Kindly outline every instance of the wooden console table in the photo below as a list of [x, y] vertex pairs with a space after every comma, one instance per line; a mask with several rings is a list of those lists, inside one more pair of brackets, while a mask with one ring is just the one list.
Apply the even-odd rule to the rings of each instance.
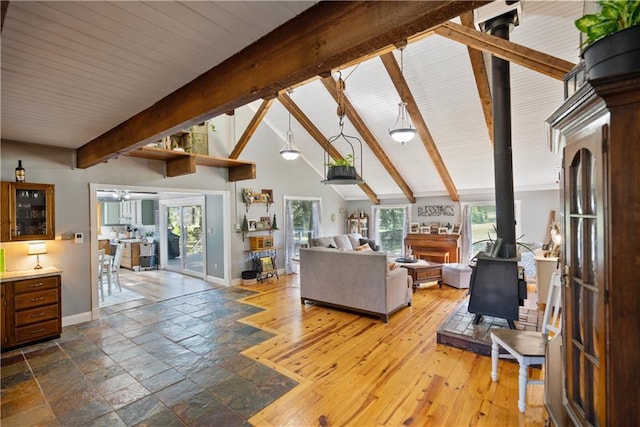
[[460, 263], [460, 234], [408, 234], [405, 239], [404, 243], [405, 247], [411, 247], [413, 255], [420, 259], [424, 259], [429, 261], [451, 263]]

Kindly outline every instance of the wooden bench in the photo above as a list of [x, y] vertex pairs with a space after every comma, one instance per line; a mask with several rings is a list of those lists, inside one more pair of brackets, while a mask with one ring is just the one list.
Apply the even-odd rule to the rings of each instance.
[[415, 253], [416, 257], [423, 260], [435, 262], [440, 263], [449, 263], [449, 252], [424, 251], [420, 251]]

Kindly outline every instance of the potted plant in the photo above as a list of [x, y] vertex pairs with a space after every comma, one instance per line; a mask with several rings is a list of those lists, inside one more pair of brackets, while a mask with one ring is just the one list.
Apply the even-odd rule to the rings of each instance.
[[357, 175], [355, 167], [353, 166], [353, 162], [354, 158], [352, 154], [348, 154], [348, 155], [341, 159], [334, 160], [334, 161], [327, 164], [328, 168], [327, 175], [327, 180], [340, 179], [356, 179]]
[[585, 61], [587, 75], [590, 80], [621, 74], [625, 74], [636, 71], [640, 71], [640, 13], [640, 0], [603, 0], [599, 2], [601, 10], [594, 14], [587, 14], [575, 21], [576, 27], [587, 36], [581, 46], [583, 50], [582, 55]]

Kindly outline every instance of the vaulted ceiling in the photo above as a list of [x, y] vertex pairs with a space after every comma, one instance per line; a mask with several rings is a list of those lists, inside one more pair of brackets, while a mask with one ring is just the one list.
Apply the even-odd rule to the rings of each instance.
[[[86, 168], [200, 121], [246, 105], [257, 113], [256, 126], [269, 125], [282, 139], [270, 142], [277, 151], [283, 144], [290, 114], [296, 143], [302, 151], [302, 158], [323, 177], [325, 141], [339, 132], [334, 82], [340, 75], [346, 83], [345, 102], [347, 109], [344, 132], [363, 140], [363, 154], [357, 161], [367, 185], [335, 187], [347, 199], [413, 198], [445, 194], [455, 200], [461, 195], [493, 190], [489, 51], [511, 61], [512, 128], [515, 189], [521, 191], [556, 188], [560, 159], [547, 148], [544, 119], [563, 101], [562, 75], [578, 62], [578, 34], [572, 22], [582, 14], [582, 1], [522, 1], [523, 17], [505, 44], [473, 29], [471, 9], [486, 2], [253, 2], [132, 2], [10, 2], [2, 18], [2, 139], [78, 149], [79, 166]], [[395, 120], [401, 90], [420, 136], [403, 145], [393, 142], [388, 133]], [[252, 161], [243, 155], [243, 145], [252, 143], [249, 131], [232, 151], [215, 155]], [[402, 75], [399, 71], [399, 53], [394, 44], [407, 38]], [[348, 150], [335, 146], [343, 156]], [[294, 87], [289, 95], [284, 89]]]

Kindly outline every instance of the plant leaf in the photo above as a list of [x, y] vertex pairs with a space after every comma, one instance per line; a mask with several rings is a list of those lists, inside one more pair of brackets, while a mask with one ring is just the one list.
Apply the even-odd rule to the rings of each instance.
[[598, 24], [601, 20], [595, 15], [591, 14], [587, 14], [575, 21], [576, 27], [582, 32], [587, 33], [589, 28], [594, 25]]

